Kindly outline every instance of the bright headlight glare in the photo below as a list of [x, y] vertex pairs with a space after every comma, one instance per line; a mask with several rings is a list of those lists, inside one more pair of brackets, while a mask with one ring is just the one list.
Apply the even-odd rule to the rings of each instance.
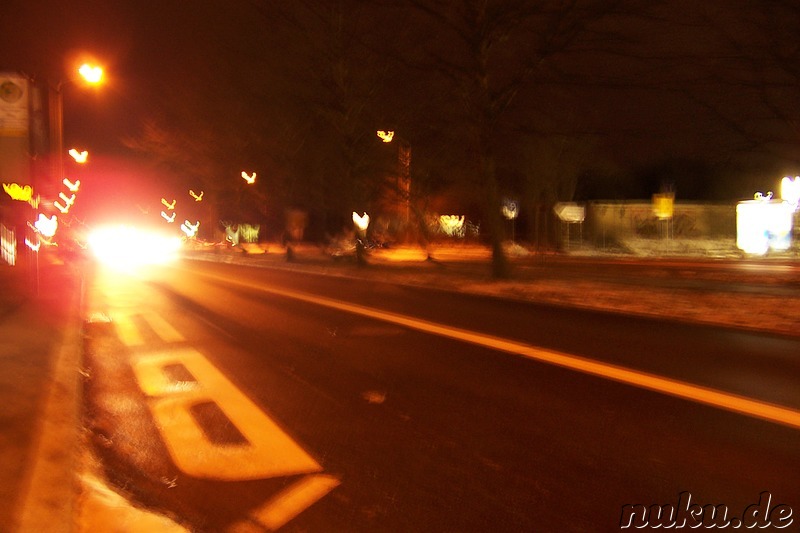
[[177, 237], [170, 237], [154, 232], [142, 230], [129, 226], [110, 226], [96, 229], [91, 233], [88, 240], [90, 249], [98, 260], [108, 266], [118, 269], [134, 269], [142, 265], [155, 264], [163, 264], [174, 259], [181, 244], [181, 239]]

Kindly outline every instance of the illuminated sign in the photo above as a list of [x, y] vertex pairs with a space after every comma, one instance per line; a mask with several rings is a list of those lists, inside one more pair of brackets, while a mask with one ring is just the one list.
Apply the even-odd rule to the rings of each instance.
[[517, 202], [513, 200], [505, 199], [502, 208], [502, 212], [505, 218], [509, 220], [513, 220], [516, 219], [519, 213], [519, 206]]
[[793, 212], [793, 208], [788, 202], [772, 200], [770, 194], [766, 196], [758, 194], [754, 200], [745, 201], [737, 203], [737, 247], [749, 254], [765, 255], [770, 249], [780, 251], [790, 248]]
[[33, 191], [31, 185], [26, 185], [22, 186], [16, 183], [8, 184], [4, 183], [3, 188], [5, 191], [12, 199], [25, 202], [31, 202]]
[[554, 207], [554, 211], [561, 221], [565, 222], [574, 223], [584, 222], [585, 216], [585, 208], [575, 203], [567, 202], [560, 203], [557, 203]]
[[674, 211], [674, 194], [670, 193], [666, 193], [662, 194], [653, 194], [653, 212], [656, 218], [663, 220], [672, 219]]

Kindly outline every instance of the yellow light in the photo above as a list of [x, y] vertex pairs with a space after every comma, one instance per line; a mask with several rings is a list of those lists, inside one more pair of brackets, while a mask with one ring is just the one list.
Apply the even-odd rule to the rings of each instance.
[[58, 221], [56, 215], [52, 215], [50, 219], [45, 216], [46, 215], [39, 213], [38, 218], [34, 224], [35, 229], [40, 233], [46, 237], [50, 238], [54, 236], [56, 232], [58, 225]]
[[192, 238], [196, 236], [200, 223], [199, 221], [193, 225], [188, 221], [190, 220], [185, 220], [183, 224], [181, 225], [181, 229], [188, 238]]
[[76, 196], [74, 193], [69, 197], [67, 197], [63, 192], [59, 192], [59, 197], [69, 206], [73, 205], [75, 200]]
[[381, 142], [387, 143], [392, 142], [394, 134], [394, 131], [384, 131], [380, 130], [376, 132], [378, 137], [383, 141]]
[[103, 77], [103, 69], [98, 66], [92, 66], [87, 63], [83, 63], [78, 70], [80, 74], [88, 83], [93, 84], [98, 84], [102, 81]]
[[452, 236], [457, 235], [463, 235], [462, 232], [465, 220], [465, 216], [451, 215], [441, 215], [439, 218], [440, 226], [445, 234]]
[[73, 184], [68, 178], [64, 178], [61, 182], [68, 188], [70, 192], [77, 192], [80, 186], [80, 180], [76, 180]]
[[365, 212], [362, 216], [355, 212], [354, 211], [352, 215], [354, 224], [362, 231], [365, 231], [368, 227], [370, 220], [369, 215]]
[[161, 202], [167, 209], [168, 210], [173, 210], [176, 204], [177, 200], [173, 200], [170, 204], [165, 198], [162, 197]]
[[26, 237], [24, 241], [27, 246], [32, 250], [36, 252], [38, 252], [41, 245], [41, 241], [37, 241], [36, 244], [35, 244]]
[[192, 190], [189, 190], [189, 193], [197, 202], [202, 201], [204, 191], [200, 191], [199, 195]]
[[29, 185], [20, 186], [20, 185], [16, 183], [8, 184], [4, 183], [3, 188], [10, 197], [15, 200], [27, 202], [31, 200], [33, 191], [31, 186]]
[[79, 152], [74, 148], [69, 150], [69, 155], [78, 163], [82, 164], [86, 163], [88, 157], [88, 153], [86, 150]]
[[241, 175], [244, 180], [249, 184], [253, 184], [256, 178], [256, 172], [253, 172], [252, 175], [248, 175], [245, 171], [242, 171]]

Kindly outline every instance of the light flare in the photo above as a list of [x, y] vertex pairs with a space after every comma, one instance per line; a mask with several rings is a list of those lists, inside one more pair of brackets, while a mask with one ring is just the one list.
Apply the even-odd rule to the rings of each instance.
[[12, 183], [10, 184], [4, 183], [3, 188], [8, 195], [14, 200], [28, 202], [31, 200], [33, 192], [32, 186], [28, 185], [21, 186], [17, 183]]
[[68, 153], [77, 163], [82, 164], [86, 163], [88, 156], [88, 151], [84, 150], [80, 152], [73, 148], [68, 151]]
[[120, 225], [104, 227], [93, 230], [88, 239], [89, 247], [97, 259], [106, 266], [118, 270], [131, 270], [145, 265], [164, 264], [174, 260], [181, 245], [181, 239], [177, 237], [171, 237], [155, 232], [142, 230], [129, 226]]
[[370, 222], [370, 218], [366, 211], [363, 215], [359, 215], [355, 210], [352, 214], [353, 220], [354, 223], [359, 230], [364, 231], [368, 228]]
[[386, 131], [380, 130], [376, 132], [377, 136], [383, 141], [381, 142], [387, 143], [392, 142], [394, 135], [394, 131]]
[[103, 71], [102, 67], [89, 65], [88, 63], [85, 63], [79, 67], [78, 71], [83, 78], [90, 84], [98, 84], [102, 81], [103, 77]]

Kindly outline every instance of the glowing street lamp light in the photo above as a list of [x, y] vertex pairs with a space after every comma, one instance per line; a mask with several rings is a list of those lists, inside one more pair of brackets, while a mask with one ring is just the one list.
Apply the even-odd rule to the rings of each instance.
[[362, 232], [366, 232], [369, 225], [370, 219], [369, 215], [365, 212], [363, 216], [354, 211], [352, 215], [353, 221], [357, 228]]
[[[58, 181], [64, 180], [64, 171], [63, 154], [64, 150], [63, 141], [63, 94], [62, 87], [64, 83], [63, 81], [54, 86], [50, 86], [49, 96], [50, 130], [56, 156], [53, 163], [53, 173]], [[98, 85], [102, 83], [103, 79], [103, 68], [85, 63], [79, 67], [78, 72], [83, 80], [90, 85]]]
[[[398, 160], [400, 171], [398, 182], [398, 189], [404, 197], [405, 205], [405, 220], [408, 224], [410, 216], [410, 188], [411, 182], [410, 178], [411, 148], [409, 142], [399, 138]], [[376, 135], [385, 143], [389, 143], [393, 142], [395, 135], [394, 131], [389, 131], [377, 130]]]
[[79, 67], [78, 71], [81, 76], [87, 81], [85, 82], [95, 85], [101, 83], [103, 79], [103, 70], [101, 67], [85, 63]]

